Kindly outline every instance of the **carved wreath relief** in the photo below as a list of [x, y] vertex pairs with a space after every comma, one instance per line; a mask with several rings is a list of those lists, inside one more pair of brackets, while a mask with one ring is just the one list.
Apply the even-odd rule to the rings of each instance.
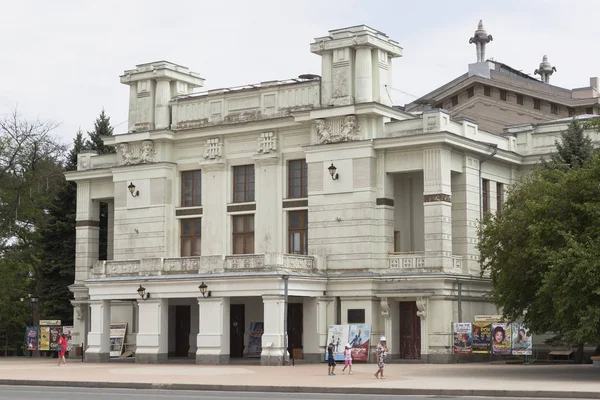
[[350, 115], [343, 118], [339, 127], [327, 126], [324, 119], [318, 119], [314, 121], [317, 134], [317, 139], [316, 144], [336, 143], [350, 141], [355, 141], [360, 139], [357, 133], [360, 132], [361, 128], [355, 115]]
[[133, 150], [128, 143], [121, 143], [119, 146], [119, 150], [121, 154], [122, 158], [119, 165], [128, 165], [154, 162], [156, 154], [152, 140], [146, 140], [142, 142], [138, 157], [135, 157]]

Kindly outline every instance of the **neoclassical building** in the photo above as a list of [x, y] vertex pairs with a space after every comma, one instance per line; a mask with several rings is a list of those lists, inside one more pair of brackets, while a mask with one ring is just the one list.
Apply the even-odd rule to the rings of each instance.
[[[87, 361], [106, 361], [110, 355], [110, 323], [128, 323], [124, 347], [134, 353], [136, 362], [162, 362], [171, 357], [191, 357], [198, 363], [224, 363], [247, 356], [251, 323], [263, 323], [261, 362], [281, 363], [286, 345], [307, 360], [323, 360], [329, 324], [370, 323], [373, 346], [381, 335], [387, 336], [393, 358], [418, 359], [430, 362], [451, 362], [451, 322], [472, 320], [474, 315], [499, 313], [484, 297], [491, 283], [479, 274], [477, 222], [483, 213], [495, 211], [503, 203], [506, 190], [544, 154], [552, 150], [554, 139], [569, 121], [521, 124], [501, 134], [485, 132], [471, 119], [453, 117], [450, 111], [435, 108], [408, 112], [392, 105], [386, 89], [392, 86], [392, 59], [402, 56], [402, 48], [383, 33], [364, 25], [330, 31], [309, 46], [322, 60], [321, 75], [303, 75], [295, 79], [194, 93], [205, 81], [188, 68], [165, 61], [142, 64], [124, 72], [120, 82], [130, 87], [128, 131], [105, 139], [118, 153], [103, 156], [88, 151], [79, 154], [77, 171], [67, 173], [67, 179], [77, 183], [77, 237], [76, 276], [74, 284], [75, 341], [83, 343]], [[106, 209], [106, 235], [100, 236], [100, 208]], [[107, 254], [98, 253], [103, 243]]]

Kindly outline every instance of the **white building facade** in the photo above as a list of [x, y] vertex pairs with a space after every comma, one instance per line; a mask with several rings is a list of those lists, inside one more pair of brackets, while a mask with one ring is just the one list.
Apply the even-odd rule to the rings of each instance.
[[[192, 93], [204, 80], [184, 67], [164, 61], [140, 65], [121, 76], [121, 82], [130, 86], [129, 132], [104, 139], [106, 144], [117, 147], [117, 154], [100, 156], [86, 151], [79, 155], [77, 171], [67, 173], [67, 179], [77, 183], [77, 234], [76, 279], [71, 288], [75, 298], [75, 341], [83, 344], [87, 361], [105, 361], [109, 359], [111, 322], [128, 322], [125, 350], [132, 350], [138, 363], [164, 362], [170, 357], [190, 357], [203, 364], [225, 363], [248, 355], [248, 338], [251, 322], [264, 322], [261, 363], [282, 364], [285, 345], [306, 360], [323, 360], [329, 324], [369, 323], [373, 345], [385, 334], [393, 358], [418, 359], [429, 362], [452, 361], [452, 321], [469, 321], [477, 314], [498, 314], [498, 310], [484, 298], [491, 282], [479, 276], [477, 222], [483, 212], [494, 212], [504, 200], [505, 192], [528, 169], [567, 122], [556, 123], [556, 129], [538, 134], [536, 126], [522, 126], [501, 137], [480, 130], [471, 120], [452, 120], [447, 112], [437, 109], [414, 115], [392, 107], [386, 88], [391, 85], [392, 58], [401, 57], [402, 49], [384, 34], [364, 26], [334, 30], [311, 43], [311, 51], [322, 58], [322, 74], [203, 93]], [[99, 260], [100, 205], [107, 208], [106, 260]], [[141, 285], [146, 291], [144, 299], [137, 293]], [[198, 289], [203, 282], [206, 294]]]

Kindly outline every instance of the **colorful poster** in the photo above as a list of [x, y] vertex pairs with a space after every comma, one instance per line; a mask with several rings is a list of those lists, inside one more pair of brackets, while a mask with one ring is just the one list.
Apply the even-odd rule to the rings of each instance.
[[[345, 346], [349, 341], [349, 332], [350, 328], [349, 325], [329, 325], [326, 347], [329, 343], [333, 343], [334, 349], [333, 347], [334, 360], [339, 361], [343, 361], [344, 357], [343, 353]], [[328, 353], [326, 348], [325, 355], [325, 360], [328, 361]]]
[[27, 328], [26, 326], [25, 342], [25, 346], [26, 350], [34, 351], [32, 350], [38, 350], [38, 328], [33, 326], [28, 326]]
[[532, 336], [529, 335], [529, 329], [520, 323], [512, 323], [512, 355], [532, 355]]
[[454, 341], [453, 350], [454, 354], [472, 354], [472, 323], [459, 322], [461, 323], [453, 323]]
[[[355, 325], [349, 325], [349, 334], [347, 343], [351, 345], [352, 351], [352, 356], [353, 360], [358, 361], [368, 361], [370, 341], [370, 330], [371, 326], [367, 324], [359, 324]], [[344, 343], [341, 350], [343, 355], [345, 343]]]
[[115, 323], [110, 325], [110, 357], [119, 357], [123, 354], [123, 349], [127, 328], [127, 323]]
[[50, 327], [50, 341], [49, 345], [50, 347], [50, 351], [57, 351], [57, 349], [59, 341], [59, 337], [62, 332], [62, 327], [58, 326], [52, 326], [54, 327]]
[[63, 332], [67, 337], [67, 351], [71, 351], [74, 347], [72, 335], [74, 330], [74, 326], [63, 326], [62, 330]]
[[488, 322], [474, 322], [472, 330], [472, 353], [481, 354], [489, 354], [491, 349], [491, 324]]
[[491, 327], [492, 331], [492, 351], [494, 355], [511, 355], [511, 328], [510, 324], [504, 323], [492, 323]]
[[50, 327], [44, 326], [43, 326], [39, 328], [39, 350], [44, 351], [49, 351], [50, 349]]
[[264, 330], [264, 322], [250, 322], [250, 332], [248, 338], [248, 349], [247, 358], [253, 358], [260, 357], [262, 352], [262, 337]]

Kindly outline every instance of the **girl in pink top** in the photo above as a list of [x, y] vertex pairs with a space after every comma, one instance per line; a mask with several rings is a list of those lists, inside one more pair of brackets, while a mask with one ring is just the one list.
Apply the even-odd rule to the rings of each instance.
[[344, 374], [344, 372], [349, 366], [349, 374], [352, 375], [352, 350], [350, 344], [346, 344], [344, 352], [345, 365], [343, 369], [342, 370], [342, 374]]

